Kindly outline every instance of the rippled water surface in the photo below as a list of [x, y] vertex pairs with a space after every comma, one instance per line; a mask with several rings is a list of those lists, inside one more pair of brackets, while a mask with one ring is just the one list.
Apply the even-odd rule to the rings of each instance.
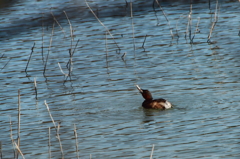
[[[156, 3], [152, 8], [152, 2], [134, 1], [132, 5], [133, 17], [131, 17], [130, 2], [127, 6], [125, 1], [92, 1], [88, 3], [104, 25], [100, 24], [83, 1], [66, 1], [49, 2], [45, 1], [14, 1], [9, 4], [2, 5], [0, 12], [0, 51], [1, 55], [0, 72], [1, 97], [0, 102], [0, 137], [3, 158], [14, 158], [11, 134], [16, 143], [18, 134], [18, 89], [21, 93], [21, 119], [20, 148], [25, 158], [77, 158], [74, 123], [76, 127], [79, 153], [79, 158], [149, 158], [153, 149], [153, 158], [240, 158], [239, 116], [240, 112], [239, 98], [240, 58], [239, 53], [240, 7], [238, 1], [213, 1], [209, 3], [202, 1], [192, 4], [192, 11], [189, 2], [179, 1], [160, 2], [165, 15]], [[154, 97], [166, 98], [173, 103], [174, 108], [166, 111], [152, 110], [146, 110], [141, 107], [143, 100], [136, 88], [135, 83], [151, 91]], [[60, 125], [59, 130], [60, 137], [58, 141], [54, 126], [44, 102], [46, 100], [55, 123]], [[72, 60], [71, 78], [63, 76], [69, 72], [67, 63]], [[208, 41], [209, 34], [214, 21], [217, 22]], [[37, 84], [37, 101], [34, 86], [34, 77]], [[69, 55], [70, 47], [75, 51], [71, 59]], [[71, 37], [69, 20], [72, 27], [73, 33]], [[45, 76], [42, 74], [46, 63]], [[110, 30], [111, 36], [107, 33], [106, 28]], [[62, 155], [59, 140], [62, 146]]]

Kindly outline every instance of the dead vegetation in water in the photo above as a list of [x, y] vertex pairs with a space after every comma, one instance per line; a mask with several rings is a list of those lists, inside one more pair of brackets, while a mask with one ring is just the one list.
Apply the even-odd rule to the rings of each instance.
[[[66, 82], [69, 77], [70, 81], [73, 70], [73, 57], [80, 40], [78, 39], [74, 47], [74, 33], [71, 22], [68, 17], [66, 12], [63, 11], [67, 19], [68, 20], [71, 40], [71, 46], [69, 46], [69, 59], [67, 63], [66, 67], [68, 71], [67, 73], [63, 71], [61, 64], [58, 62], [59, 69], [64, 76]], [[10, 137], [12, 142], [14, 153], [14, 158], [18, 158], [19, 154], [24, 159], [24, 152], [21, 151], [21, 141], [20, 143], [21, 135], [21, 119], [21, 100], [20, 89], [18, 92], [18, 127], [17, 140], [15, 141], [12, 134], [12, 127], [11, 116], [10, 119]], [[44, 41], [43, 43], [44, 35], [44, 29], [42, 31], [42, 50], [43, 72], [43, 77], [47, 77], [46, 73], [48, 64], [49, 56], [51, 52], [53, 37], [54, 36], [55, 24], [58, 24], [62, 31], [65, 37], [66, 35], [64, 30], [61, 26], [51, 11], [54, 21], [52, 26], [52, 30], [50, 38], [46, 58], [43, 53], [44, 49]], [[186, 27], [185, 38], [189, 40], [192, 45], [196, 34], [200, 31], [199, 27], [200, 21], [200, 16], [198, 19], [194, 33], [192, 34], [192, 2], [190, 5], [189, 15], [187, 16], [188, 22]], [[61, 137], [59, 132], [61, 127], [60, 123], [55, 122], [49, 107], [45, 99], [44, 103], [46, 107], [52, 122], [55, 130], [55, 134], [59, 144], [61, 156], [63, 158], [65, 158], [64, 153], [64, 149], [63, 149]], [[106, 36], [106, 41], [105, 45], [106, 53], [106, 65], [108, 70], [108, 40], [107, 35], [110, 35], [115, 44], [119, 51], [121, 50], [118, 43], [116, 42], [114, 37], [108, 28], [102, 23], [98, 17], [93, 11], [86, 0], [85, 1], [87, 6], [92, 13], [101, 25], [105, 28]], [[212, 23], [211, 28], [207, 40], [208, 43], [212, 43], [211, 42], [212, 33], [218, 21], [219, 7], [217, 0], [216, 7], [214, 16], [214, 20]], [[134, 52], [136, 49], [135, 35], [134, 22], [134, 16], [132, 8], [133, 4], [131, 0], [130, 4], [131, 12], [131, 18], [132, 34]], [[170, 22], [167, 17], [167, 16], [158, 0], [156, 2], [167, 22], [168, 28], [169, 26], [170, 35], [172, 39], [174, 38], [173, 29], [170, 24]], [[80, 158], [78, 145], [79, 145], [76, 125], [74, 123], [73, 135], [74, 133], [75, 144], [76, 158]], [[51, 126], [47, 129], [49, 130], [48, 134], [49, 134], [48, 150], [49, 158], [52, 158], [51, 143]], [[32, 47], [30, 55], [26, 65], [25, 71], [27, 75], [27, 73], [29, 64], [31, 60], [32, 54], [33, 56], [35, 45], [35, 41]], [[34, 83], [35, 97], [36, 101], [38, 99], [37, 86], [37, 82], [35, 77], [34, 79]], [[145, 52], [146, 48], [145, 45], [148, 35], [146, 34], [143, 41], [142, 47]], [[153, 157], [154, 149], [154, 145], [152, 145], [152, 150], [150, 155], [150, 159], [154, 158]], [[127, 55], [125, 51], [122, 56], [121, 56], [124, 62]], [[176, 34], [179, 38], [178, 32], [177, 23], [176, 26]], [[3, 66], [1, 70], [5, 68], [11, 59]], [[42, 23], [42, 27], [44, 28], [44, 26]], [[90, 156], [91, 159], [91, 153]]]

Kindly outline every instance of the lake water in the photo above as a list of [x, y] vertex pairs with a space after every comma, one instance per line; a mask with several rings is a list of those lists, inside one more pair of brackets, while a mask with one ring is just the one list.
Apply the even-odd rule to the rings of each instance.
[[[19, 0], [1, 4], [0, 13], [0, 42], [1, 64], [0, 83], [1, 87], [0, 110], [0, 137], [2, 158], [14, 158], [13, 148], [10, 133], [16, 142], [18, 134], [18, 89], [21, 93], [21, 119], [20, 148], [25, 158], [77, 158], [74, 130], [74, 123], [77, 129], [79, 158], [124, 158], [128, 159], [139, 158], [149, 158], [154, 144], [153, 158], [210, 158], [222, 158], [235, 159], [240, 158], [239, 116], [240, 112], [240, 62], [239, 32], [240, 28], [240, 6], [238, 1], [195, 1], [191, 9], [189, 2], [183, 1], [161, 1], [161, 9], [155, 2], [153, 10], [152, 2], [138, 1], [133, 1], [132, 7], [132, 18], [130, 0], [126, 6], [126, 1], [92, 1], [88, 3], [106, 28], [103, 27], [91, 12], [84, 1], [23, 1]], [[160, 97], [167, 99], [173, 104], [175, 108], [164, 111], [154, 110], [146, 110], [141, 107], [143, 99], [134, 85], [136, 84], [145, 89], [149, 89], [155, 98]], [[54, 126], [44, 103], [45, 99], [49, 107], [51, 114], [56, 124], [60, 124], [59, 133], [63, 151], [62, 155]], [[64, 73], [68, 73], [67, 63], [72, 59], [72, 66], [71, 79], [64, 76], [59, 67], [58, 62]], [[69, 57], [69, 48], [75, 49], [73, 56]], [[209, 41], [208, 37], [214, 22], [216, 22]], [[34, 77], [37, 84], [37, 100], [34, 86]], [[68, 18], [71, 24], [73, 32], [72, 37]], [[33, 52], [30, 58], [31, 50], [35, 42]], [[46, 63], [45, 76], [42, 74]], [[58, 23], [54, 23], [53, 14]], [[107, 33], [107, 27], [112, 36]], [[12, 128], [10, 132], [10, 119]], [[27, 72], [25, 71], [28, 62]], [[49, 135], [51, 144], [49, 145]]]

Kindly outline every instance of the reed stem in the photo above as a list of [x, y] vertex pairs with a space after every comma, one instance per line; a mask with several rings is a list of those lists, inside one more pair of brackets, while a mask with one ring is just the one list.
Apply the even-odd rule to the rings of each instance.
[[43, 56], [44, 48], [44, 23], [43, 19], [44, 15], [43, 17], [44, 13], [42, 13], [42, 54], [41, 52], [42, 56], [42, 61], [44, 65], [44, 54]]
[[34, 51], [33, 52], [35, 45], [35, 41], [32, 48], [31, 47], [31, 52], [25, 69], [26, 75], [27, 73], [27, 69], [30, 61], [33, 53]]
[[48, 130], [49, 135], [48, 139], [49, 137], [48, 143], [48, 147], [49, 159], [51, 159], [51, 128], [49, 126], [49, 132]]
[[172, 28], [170, 27], [170, 23], [165, 13], [160, 4], [158, 0], [155, 0], [163, 14], [167, 22], [170, 32], [172, 39], [173, 39], [174, 35], [173, 37]]
[[20, 88], [18, 91], [18, 137], [17, 144], [20, 149], [20, 123], [21, 109], [21, 105], [20, 92]]
[[69, 75], [63, 72], [65, 71], [63, 71], [61, 66], [59, 62], [58, 61], [58, 65], [59, 67], [61, 72], [64, 76], [68, 76]]
[[135, 55], [136, 46], [135, 43], [135, 35], [134, 26], [133, 15], [132, 4], [132, 0], [130, 2], [131, 19], [132, 29], [133, 46], [134, 48], [134, 57]]
[[100, 20], [97, 16], [93, 11], [89, 5], [87, 1], [88, 0], [85, 0], [85, 2], [89, 9], [97, 20], [98, 20], [98, 22], [102, 25], [112, 38], [120, 53], [121, 48], [120, 50], [120, 48], [116, 42], [115, 39], [109, 30]]
[[60, 127], [60, 123], [58, 123], [57, 132], [57, 137], [59, 142], [61, 154], [62, 155], [62, 159], [64, 159], [63, 147], [62, 146], [61, 139], [59, 133]]
[[52, 116], [48, 105], [46, 101], [46, 99], [44, 102], [46, 107], [47, 107], [48, 112], [53, 124], [55, 128], [58, 141], [59, 141], [60, 149], [62, 155], [62, 159], [64, 159], [64, 155], [62, 146], [60, 137], [59, 132], [60, 128], [60, 124], [58, 122], [58, 126], [56, 126], [55, 122]]
[[152, 159], [154, 150], [154, 146], [156, 145], [153, 144], [151, 153], [150, 158], [151, 159]]
[[142, 47], [144, 50], [145, 53], [145, 47], [144, 46], [146, 41], [147, 35], [146, 33], [142, 46]]
[[11, 116], [9, 116], [10, 126], [10, 136], [12, 143], [14, 154], [14, 159], [16, 154], [16, 153], [15, 149], [13, 136], [12, 133], [12, 125]]
[[37, 87], [36, 78], [34, 78], [34, 85], [35, 93], [35, 97], [36, 101], [38, 99], [37, 95], [38, 97]]
[[211, 43], [211, 39], [210, 41], [212, 34], [213, 30], [215, 26], [218, 21], [218, 11], [219, 7], [218, 4], [218, 0], [216, 0], [215, 14], [214, 18], [214, 22], [213, 22], [209, 33], [207, 42], [210, 43]]
[[47, 65], [48, 59], [50, 52], [52, 44], [52, 41], [54, 32], [55, 20], [53, 23], [52, 33], [51, 34], [50, 43], [48, 48], [48, 52], [45, 63], [44, 68], [43, 74], [45, 78], [45, 73]]
[[73, 52], [72, 54], [73, 50], [72, 48], [74, 39], [73, 36], [73, 32], [72, 25], [68, 17], [66, 12], [64, 11], [63, 11], [68, 21], [70, 29], [71, 42], [70, 46], [71, 45], [69, 50], [69, 54], [70, 58], [68, 63], [69, 65], [69, 78], [71, 76], [72, 68], [73, 65], [72, 60]]
[[74, 123], [74, 132], [76, 145], [76, 157], [79, 159], [79, 155], [78, 146], [78, 139], [76, 126]]
[[64, 30], [60, 24], [57, 20], [52, 11], [52, 7], [51, 10], [51, 15], [52, 15], [54, 20], [58, 25], [59, 26], [61, 31], [63, 32], [64, 36], [65, 39], [66, 35], [66, 34]]
[[188, 17], [188, 23], [189, 25], [188, 29], [189, 35], [190, 44], [194, 43], [193, 42], [192, 40], [193, 40], [191, 36], [192, 36], [192, 29], [191, 31], [192, 27], [192, 0], [190, 0], [190, 9]]
[[25, 158], [21, 150], [20, 149], [20, 148], [16, 142], [14, 142], [14, 144], [16, 148], [21, 155], [23, 159], [25, 159]]
[[108, 43], [107, 39], [108, 41], [107, 36], [107, 32], [106, 30], [105, 39], [105, 47], [106, 51], [105, 49], [106, 55], [106, 63], [107, 73], [109, 76], [109, 72], [108, 61]]
[[6, 67], [9, 62], [10, 62], [11, 58], [10, 58], [6, 64], [1, 68], [1, 71]]
[[44, 103], [47, 108], [49, 115], [55, 128], [55, 129], [57, 133], [57, 127], [53, 118], [50, 111], [50, 110], [48, 105], [45, 99]]

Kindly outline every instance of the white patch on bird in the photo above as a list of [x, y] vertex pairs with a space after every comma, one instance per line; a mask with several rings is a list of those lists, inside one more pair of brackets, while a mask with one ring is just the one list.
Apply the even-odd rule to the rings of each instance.
[[168, 109], [172, 107], [171, 103], [167, 101], [166, 101], [164, 105], [166, 110], [167, 109]]

